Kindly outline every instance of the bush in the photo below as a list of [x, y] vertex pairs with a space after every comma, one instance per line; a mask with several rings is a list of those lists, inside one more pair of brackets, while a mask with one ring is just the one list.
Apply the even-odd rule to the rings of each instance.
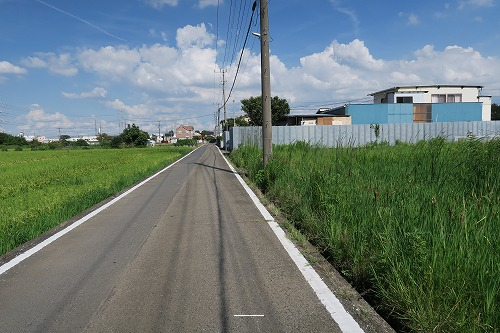
[[197, 144], [197, 140], [195, 139], [179, 139], [175, 144], [175, 146], [196, 146]]

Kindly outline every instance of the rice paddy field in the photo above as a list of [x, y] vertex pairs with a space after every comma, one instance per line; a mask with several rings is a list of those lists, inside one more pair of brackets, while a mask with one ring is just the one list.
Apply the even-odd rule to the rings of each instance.
[[500, 139], [482, 142], [472, 137], [463, 142], [448, 142], [442, 138], [411, 144], [373, 144], [363, 147], [321, 148], [299, 142], [292, 145], [274, 146], [272, 159], [264, 169], [262, 165], [262, 151], [255, 147], [240, 147], [231, 154], [231, 159], [264, 193], [303, 234], [317, 247], [337, 269], [399, 332], [500, 332]]
[[0, 151], [0, 256], [19, 245], [31, 240], [79, 213], [87, 209], [159, 170], [190, 152], [193, 148], [183, 147], [164, 147], [159, 146], [152, 148], [104, 149], [74, 150], [18, 151]]

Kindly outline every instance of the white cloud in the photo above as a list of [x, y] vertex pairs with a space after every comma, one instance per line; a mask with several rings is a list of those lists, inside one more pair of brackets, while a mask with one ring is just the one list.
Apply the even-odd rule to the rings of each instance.
[[417, 25], [421, 22], [420, 21], [417, 15], [413, 14], [410, 14], [408, 17], [408, 24], [411, 25]]
[[9, 62], [5, 61], [0, 61], [0, 74], [25, 74], [27, 73], [26, 69], [19, 67], [14, 65]]
[[78, 74], [78, 69], [73, 65], [73, 61], [72, 57], [69, 53], [65, 53], [58, 55], [54, 53], [50, 52], [51, 53], [36, 53], [36, 57], [29, 57], [22, 60], [23, 64], [28, 67], [35, 68], [48, 68], [49, 72], [56, 75], [65, 76], [69, 77], [74, 76]]
[[177, 6], [178, 4], [178, 0], [146, 0], [145, 2], [151, 6], [158, 9], [163, 7], [165, 5], [173, 6]]
[[495, 6], [494, 0], [467, 0], [465, 1], [459, 1], [459, 9], [463, 9], [469, 6], [482, 7], [491, 7]]
[[130, 49], [126, 47], [118, 47], [108, 46], [97, 50], [88, 49], [81, 52], [78, 56], [80, 64], [85, 70], [97, 73], [115, 80], [123, 78], [134, 72], [134, 68], [141, 62], [141, 57], [139, 51], [136, 49]]
[[183, 28], [178, 29], [176, 38], [178, 49], [186, 49], [191, 47], [202, 48], [213, 44], [215, 37], [214, 35], [207, 32], [204, 22], [202, 24], [195, 26], [188, 25]]
[[155, 38], [160, 38], [163, 42], [167, 42], [168, 40], [167, 35], [168, 34], [162, 31], [158, 32], [154, 29], [150, 29], [149, 32], [150, 36], [154, 37]]
[[335, 9], [339, 12], [345, 15], [349, 18], [353, 25], [355, 32], [359, 29], [360, 21], [355, 11], [352, 9], [342, 6], [342, 1], [340, 0], [330, 0]]
[[449, 3], [445, 3], [444, 6], [445, 12], [443, 12], [439, 11], [434, 13], [434, 17], [438, 18], [443, 18], [448, 17], [449, 14], [448, 13], [451, 7]]
[[125, 111], [128, 115], [136, 117], [138, 116], [142, 116], [150, 114], [148, 107], [144, 104], [133, 105], [131, 106], [127, 105], [119, 99], [114, 99], [116, 100], [106, 102], [105, 104], [108, 108], [120, 111]]
[[198, 4], [198, 6], [201, 10], [202, 9], [209, 6], [217, 6], [218, 4], [222, 4], [223, 1], [221, 0], [200, 0]]
[[92, 90], [93, 91], [87, 92], [83, 92], [78, 94], [76, 93], [72, 93], [62, 92], [63, 96], [73, 99], [77, 99], [98, 98], [105, 98], [107, 94], [107, 90], [101, 87], [97, 87]]
[[58, 112], [54, 113], [48, 113], [41, 108], [37, 105], [32, 105], [32, 110], [27, 113], [25, 117], [27, 128], [36, 129], [43, 129], [50, 128], [54, 129], [61, 128], [67, 128], [75, 126], [75, 123], [70, 120], [67, 116], [63, 114]]
[[[419, 20], [418, 16], [412, 13], [408, 13], [401, 12], [397, 15], [400, 17], [403, 17], [407, 19], [407, 25], [413, 26], [411, 25], [416, 25], [420, 24], [420, 20]], [[440, 17], [441, 13], [436, 13], [435, 15], [436, 17]]]
[[22, 60], [22, 61], [25, 66], [32, 68], [44, 68], [48, 67], [48, 66], [47, 62], [37, 57], [28, 57]]
[[150, 94], [161, 95], [166, 98], [185, 94], [191, 98], [205, 94], [205, 89], [212, 89], [213, 96], [213, 75], [215, 60], [215, 50], [207, 47], [212, 40], [213, 36], [207, 34], [204, 25], [196, 27], [189, 26], [179, 31], [178, 40], [182, 47], [178, 49], [164, 45], [158, 44], [131, 49], [124, 47], [116, 47], [110, 46], [95, 50], [90, 49], [84, 50], [77, 56], [81, 65], [86, 71], [97, 74], [104, 79], [129, 85]]

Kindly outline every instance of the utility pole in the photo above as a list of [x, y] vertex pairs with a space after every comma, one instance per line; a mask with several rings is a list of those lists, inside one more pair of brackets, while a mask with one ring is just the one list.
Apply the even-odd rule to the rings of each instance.
[[233, 127], [237, 127], [236, 123], [235, 112], [235, 108], [234, 110], [235, 104], [234, 105], [235, 101], [233, 98]]
[[227, 118], [226, 105], [225, 88], [225, 70], [222, 70], [222, 74], [223, 80], [222, 78], [223, 95], [223, 99], [224, 117], [224, 132], [227, 131]]
[[272, 154], [272, 128], [271, 105], [270, 69], [269, 48], [269, 35], [268, 0], [260, 0], [260, 31], [261, 53], [261, 70], [262, 92], [262, 99], [263, 121], [262, 127], [263, 139], [263, 165], [266, 166]]
[[217, 132], [217, 136], [220, 136], [220, 113], [221, 107], [218, 105], [220, 105], [218, 102], [217, 107], [217, 117], [216, 115], [217, 120], [216, 124]]

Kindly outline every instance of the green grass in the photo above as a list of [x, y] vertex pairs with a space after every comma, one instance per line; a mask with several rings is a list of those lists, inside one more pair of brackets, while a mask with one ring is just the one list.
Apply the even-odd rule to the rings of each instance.
[[28, 151], [0, 151], [0, 228], [0, 255], [36, 237], [55, 226], [157, 171], [188, 153], [193, 148], [181, 147], [156, 147], [144, 149], [116, 149]]
[[283, 212], [325, 255], [341, 273], [383, 313], [401, 330], [413, 332], [498, 332], [500, 328], [500, 240], [500, 140], [481, 142], [473, 138], [463, 142], [451, 143], [439, 138], [414, 144], [399, 144], [395, 146], [375, 144], [359, 148], [347, 147], [332, 149], [310, 146], [301, 142], [291, 145], [274, 147], [272, 158], [266, 168], [262, 167], [260, 150], [254, 147], [241, 147], [231, 154], [231, 158], [264, 192]]

